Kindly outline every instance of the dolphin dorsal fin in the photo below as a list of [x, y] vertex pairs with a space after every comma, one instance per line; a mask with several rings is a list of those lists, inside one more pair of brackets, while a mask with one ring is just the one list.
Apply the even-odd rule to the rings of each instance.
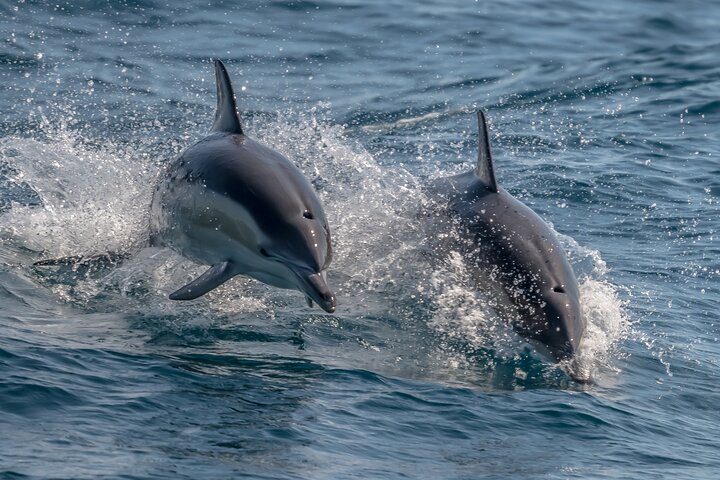
[[235, 134], [241, 134], [243, 133], [238, 113], [236, 101], [232, 85], [230, 79], [223, 63], [219, 60], [215, 60], [216, 81], [217, 89], [217, 106], [214, 124], [211, 131]]
[[491, 191], [497, 192], [498, 188], [494, 173], [487, 122], [485, 114], [481, 109], [477, 111], [478, 120], [479, 134], [478, 138], [479, 144], [478, 160], [475, 170], [475, 174], [480, 180], [484, 182]]

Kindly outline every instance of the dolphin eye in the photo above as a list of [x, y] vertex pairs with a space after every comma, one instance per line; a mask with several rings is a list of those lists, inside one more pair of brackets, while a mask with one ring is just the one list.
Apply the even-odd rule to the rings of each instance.
[[565, 289], [561, 286], [557, 286], [553, 288], [553, 291], [557, 293], [565, 293]]
[[265, 248], [260, 248], [260, 254], [265, 257], [269, 257], [269, 254]]
[[308, 219], [314, 219], [314, 215], [308, 210], [305, 210], [303, 213], [303, 217], [307, 218]]

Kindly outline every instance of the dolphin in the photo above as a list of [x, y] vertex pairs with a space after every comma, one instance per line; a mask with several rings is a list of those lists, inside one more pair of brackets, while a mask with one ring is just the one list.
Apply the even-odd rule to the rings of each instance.
[[532, 210], [498, 185], [495, 177], [485, 113], [481, 110], [477, 112], [479, 128], [479, 152], [476, 168], [466, 173], [438, 179], [429, 190], [440, 199], [442, 216], [448, 215], [456, 226], [459, 236], [456, 240], [463, 258], [477, 284], [489, 288], [498, 298], [498, 315], [509, 320], [515, 331], [538, 347], [538, 351], [549, 355], [557, 362], [574, 358], [586, 327], [580, 305], [578, 282], [565, 253], [552, 229]]
[[279, 288], [296, 289], [304, 294], [310, 307], [314, 302], [330, 314], [336, 310], [336, 297], [327, 285], [326, 272], [332, 258], [331, 234], [323, 207], [310, 183], [296, 166], [278, 152], [252, 139], [244, 133], [238, 112], [234, 92], [226, 69], [221, 61], [215, 60], [217, 92], [217, 107], [214, 123], [209, 135], [184, 151], [168, 168], [155, 187], [150, 210], [150, 238], [153, 245], [167, 246], [188, 259], [210, 266], [206, 273], [169, 295], [172, 300], [190, 300], [200, 297], [237, 275], [244, 275]]

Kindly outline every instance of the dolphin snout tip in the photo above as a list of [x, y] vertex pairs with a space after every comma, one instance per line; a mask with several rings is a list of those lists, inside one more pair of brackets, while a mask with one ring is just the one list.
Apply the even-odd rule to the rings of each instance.
[[308, 297], [316, 302], [322, 309], [328, 313], [334, 313], [336, 309], [336, 298], [333, 292], [331, 291], [326, 282], [323, 273], [314, 273], [304, 277], [304, 287], [303, 289]]
[[318, 304], [322, 309], [328, 313], [334, 313], [336, 309], [336, 299], [334, 294], [329, 291], [319, 293], [319, 299]]
[[336, 303], [334, 298], [333, 296], [331, 301], [325, 304], [320, 305], [322, 309], [328, 313], [334, 313], [336, 309]]

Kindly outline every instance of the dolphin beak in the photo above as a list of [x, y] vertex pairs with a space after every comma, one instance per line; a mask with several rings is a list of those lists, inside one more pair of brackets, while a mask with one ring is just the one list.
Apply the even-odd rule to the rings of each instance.
[[301, 272], [296, 270], [295, 272], [299, 281], [299, 288], [306, 296], [310, 305], [312, 300], [317, 303], [323, 310], [329, 313], [334, 313], [336, 308], [336, 301], [335, 296], [328, 286], [326, 280], [326, 272], [316, 273]]
[[312, 274], [307, 277], [306, 282], [311, 288], [315, 295], [311, 295], [311, 298], [324, 310], [329, 313], [334, 313], [336, 306], [336, 300], [334, 295], [327, 285], [324, 273], [322, 274]]

